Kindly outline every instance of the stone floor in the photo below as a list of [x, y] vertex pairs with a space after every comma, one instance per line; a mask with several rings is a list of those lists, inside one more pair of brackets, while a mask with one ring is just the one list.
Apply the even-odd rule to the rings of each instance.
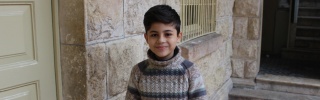
[[259, 74], [267, 74], [280, 75], [297, 77], [308, 78], [316, 79], [320, 79], [320, 62], [310, 61], [292, 60], [288, 59], [284, 59], [280, 57], [274, 57], [266, 56], [262, 56], [261, 58], [261, 62]]

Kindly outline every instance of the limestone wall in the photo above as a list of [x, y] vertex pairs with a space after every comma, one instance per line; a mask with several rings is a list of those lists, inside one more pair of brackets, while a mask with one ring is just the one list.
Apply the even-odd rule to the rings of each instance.
[[[146, 51], [148, 48], [143, 37], [144, 31], [142, 20], [144, 14], [148, 8], [157, 4], [169, 4], [180, 13], [180, 0], [63, 0], [59, 2], [60, 4], [60, 25], [62, 62], [63, 92], [63, 96], [64, 100], [123, 100], [126, 92], [126, 88], [131, 68], [136, 64], [146, 58]], [[227, 100], [229, 91], [232, 86], [230, 78], [232, 71], [230, 56], [233, 54], [234, 42], [232, 42], [233, 24], [233, 12], [234, 0], [217, 0], [216, 19], [217, 23], [216, 28], [216, 32], [221, 36], [216, 38], [221, 42], [205, 43], [208, 45], [213, 45], [215, 49], [210, 51], [206, 55], [193, 60], [199, 67], [204, 77], [210, 100]], [[254, 21], [249, 22], [256, 23]]]
[[259, 70], [259, 66], [260, 60], [259, 62], [261, 43], [261, 32], [262, 10], [262, 6], [263, 0], [235, 0], [234, 4], [233, 13], [234, 11], [233, 19], [234, 23], [233, 42], [233, 54], [231, 59], [232, 61], [232, 77], [236, 78], [245, 79], [250, 79], [253, 81], [256, 76], [257, 76]]
[[179, 4], [178, 0], [175, 1], [171, 0], [86, 0], [86, 14], [87, 32], [86, 36], [87, 80], [87, 100], [124, 100], [130, 73], [132, 66], [145, 59], [146, 59], [146, 54], [147, 46], [144, 39], [143, 35], [145, 32], [143, 25], [143, 17], [145, 12], [151, 7], [158, 4], [164, 4], [168, 3], [175, 6]]

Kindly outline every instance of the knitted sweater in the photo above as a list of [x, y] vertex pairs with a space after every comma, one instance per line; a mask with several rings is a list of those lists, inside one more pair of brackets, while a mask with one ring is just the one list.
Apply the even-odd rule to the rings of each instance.
[[[155, 54], [149, 49], [148, 54], [149, 59], [141, 62], [134, 66], [132, 70], [127, 89], [126, 100], [185, 100], [206, 100], [206, 91], [204, 83], [201, 75], [199, 71], [194, 64], [186, 60], [181, 56], [180, 49], [177, 47], [175, 50], [174, 57], [166, 61], [162, 61], [156, 60]], [[188, 64], [187, 66], [182, 64]]]

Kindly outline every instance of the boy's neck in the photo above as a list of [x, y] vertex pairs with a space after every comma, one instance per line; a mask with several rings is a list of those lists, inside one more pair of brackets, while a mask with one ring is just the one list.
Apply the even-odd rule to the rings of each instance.
[[156, 60], [163, 61], [169, 60], [169, 59], [173, 58], [174, 53], [170, 53], [168, 56], [164, 57], [157, 57], [159, 56], [155, 55]]

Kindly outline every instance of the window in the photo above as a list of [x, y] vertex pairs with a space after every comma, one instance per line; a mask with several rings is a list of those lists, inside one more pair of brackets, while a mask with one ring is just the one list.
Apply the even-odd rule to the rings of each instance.
[[183, 42], [199, 37], [212, 32], [215, 31], [215, 0], [181, 0], [181, 8], [182, 6], [181, 12], [182, 10], [181, 17], [181, 22], [182, 20], [181, 29], [184, 35], [182, 41]]

